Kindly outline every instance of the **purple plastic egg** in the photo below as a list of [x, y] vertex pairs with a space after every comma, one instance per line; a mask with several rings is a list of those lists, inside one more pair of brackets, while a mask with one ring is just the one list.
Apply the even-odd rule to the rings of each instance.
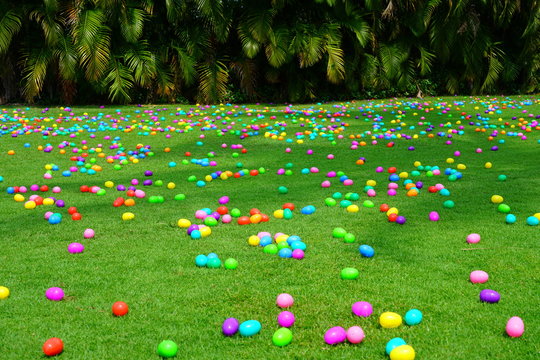
[[337, 327], [333, 327], [326, 331], [325, 336], [324, 334], [324, 339], [327, 344], [332, 345], [340, 343], [345, 341], [346, 337], [346, 330], [339, 326], [335, 326]]
[[407, 219], [403, 216], [398, 216], [396, 219], [396, 223], [400, 224], [401, 225], [405, 224], [406, 220]]
[[485, 289], [480, 292], [480, 299], [482, 302], [495, 303], [499, 302], [500, 300], [500, 295], [497, 291], [489, 289]]
[[282, 311], [278, 316], [278, 322], [279, 326], [284, 327], [290, 327], [294, 324], [295, 320], [295, 317], [293, 313], [289, 311]]
[[65, 206], [65, 202], [62, 200], [60, 199], [56, 201], [55, 205], [58, 207], [63, 207]]
[[52, 287], [48, 289], [47, 288], [46, 295], [47, 299], [54, 301], [61, 301], [64, 297], [64, 292], [61, 288], [57, 287]]
[[362, 301], [358, 301], [360, 302], [355, 302], [352, 306], [352, 312], [356, 315], [362, 317], [368, 317], [373, 313], [373, 309], [372, 305], [368, 302]]
[[68, 245], [68, 249], [69, 253], [75, 254], [76, 253], [81, 253], [84, 251], [84, 247], [82, 244], [78, 243], [72, 243]]
[[222, 331], [225, 336], [232, 336], [238, 332], [239, 327], [239, 323], [237, 319], [233, 318], [228, 318], [223, 322], [222, 327]]

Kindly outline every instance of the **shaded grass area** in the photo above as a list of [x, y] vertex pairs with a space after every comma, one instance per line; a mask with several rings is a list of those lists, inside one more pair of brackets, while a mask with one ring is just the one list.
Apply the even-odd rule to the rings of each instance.
[[[487, 140], [488, 133], [474, 132], [475, 126], [466, 125], [463, 136], [453, 136], [453, 145], [443, 145], [447, 138], [395, 139], [395, 147], [386, 147], [386, 139], [351, 151], [349, 139], [336, 139], [336, 145], [320, 137], [300, 145], [257, 136], [241, 140], [231, 133], [218, 137], [213, 131], [153, 136], [116, 131], [97, 132], [94, 140], [84, 131], [74, 141], [64, 136], [44, 138], [39, 134], [0, 138], [1, 191], [0, 284], [11, 289], [11, 297], [0, 302], [0, 351], [9, 359], [41, 358], [41, 345], [50, 336], [64, 339], [63, 359], [158, 359], [155, 350], [161, 340], [173, 339], [180, 347], [178, 358], [341, 358], [384, 359], [385, 342], [399, 335], [415, 348], [418, 359], [532, 359], [539, 354], [538, 290], [540, 283], [538, 259], [540, 228], [525, 225], [525, 218], [540, 211], [540, 148], [538, 131], [530, 133], [526, 141], [500, 135], [493, 141]], [[151, 145], [155, 155], [116, 171], [102, 159], [96, 160], [105, 170], [94, 175], [75, 174], [67, 179], [59, 173], [73, 165], [68, 154], [38, 152], [37, 145], [86, 140], [91, 148], [103, 143], [107, 155], [113, 154], [103, 136], [119, 136], [125, 149], [134, 149], [137, 144]], [[269, 215], [287, 201], [297, 206], [293, 220], [272, 219], [268, 223], [253, 225], [220, 224], [207, 239], [192, 240], [175, 223], [180, 218], [193, 219], [196, 209], [218, 207], [217, 199], [225, 194], [232, 198], [228, 208], [238, 207], [244, 215], [254, 206]], [[60, 198], [81, 211], [84, 220], [72, 222], [63, 208], [64, 222], [52, 227], [43, 218], [46, 206], [29, 211], [5, 192], [6, 187], [35, 183], [62, 186]], [[122, 194], [111, 188], [104, 197], [79, 192], [79, 185], [102, 185], [108, 180], [127, 185], [132, 178], [143, 179], [144, 170], [153, 170], [155, 179], [176, 182], [176, 190], [153, 186], [144, 188], [148, 196], [163, 195], [166, 203], [152, 204], [140, 199], [133, 208], [112, 208], [112, 201]], [[388, 173], [375, 173], [377, 165], [411, 173], [414, 161], [444, 169], [463, 162], [467, 167], [461, 180], [452, 183], [444, 176], [413, 178], [425, 182], [419, 197], [408, 198], [402, 188], [394, 198], [386, 195]], [[308, 244], [305, 260], [279, 259], [247, 244], [248, 237], [261, 231], [297, 234]], [[293, 343], [283, 349], [272, 346], [271, 337], [277, 326], [276, 295], [286, 291], [295, 297]], [[384, 116], [386, 127], [406, 105], [392, 100], [397, 109], [357, 103], [347, 105], [345, 137], [371, 130], [371, 121], [363, 121], [365, 109]], [[324, 331], [333, 326], [347, 326], [360, 325], [367, 334], [363, 344], [330, 346], [323, 342]], [[186, 179], [193, 174], [200, 179], [215, 170], [235, 170], [238, 161], [247, 169], [267, 168], [266, 174], [212, 182], [200, 189]], [[221, 322], [228, 317], [259, 320], [264, 328], [254, 338], [227, 338], [221, 335]], [[421, 309], [425, 318], [419, 326], [382, 329], [378, 324], [378, 315], [387, 310], [405, 314], [411, 308]], [[483, 112], [487, 103], [465, 98], [467, 104], [444, 114], [436, 111], [421, 115], [434, 124], [451, 122], [454, 129], [462, 111], [472, 115]], [[308, 115], [286, 115], [276, 106], [255, 123], [285, 122], [288, 137], [309, 127]], [[359, 192], [359, 213], [324, 206], [324, 198], [335, 192]], [[195, 255], [216, 252], [222, 260], [232, 256], [240, 262], [237, 270], [196, 268]], [[538, 115], [540, 104], [505, 110], [490, 116], [490, 123], [500, 125], [499, 117], [516, 125], [523, 109]], [[504, 217], [489, 200], [492, 194], [501, 194], [519, 220], [514, 226], [505, 224]], [[503, 330], [510, 316], [521, 316], [527, 329], [521, 339], [508, 339]], [[204, 158], [209, 151], [216, 151], [217, 168], [180, 164], [186, 150], [195, 158]], [[389, 223], [377, 207], [384, 202], [396, 207], [408, 220], [404, 226]], [[342, 170], [356, 183], [347, 188], [333, 178], [331, 189], [320, 188], [325, 173]], [[356, 301], [372, 302], [375, 314], [367, 319], [355, 317], [349, 307]], [[363, 208], [365, 181], [377, 180], [375, 208]], [[477, 296], [484, 287], [497, 290], [503, 298], [499, 304], [482, 304]], [[356, 244], [347, 244], [331, 237], [332, 229], [340, 225], [357, 236]], [[420, 133], [419, 118], [409, 111], [403, 118], [403, 133]], [[130, 304], [130, 313], [124, 318], [114, 318], [109, 311], [113, 303], [120, 300]], [[58, 303], [46, 300], [44, 291], [53, 286], [63, 287], [67, 299]], [[479, 269], [489, 272], [490, 281], [482, 286], [468, 282], [469, 272]], [[345, 266], [361, 270], [357, 281], [340, 281], [339, 272]], [[427, 186], [442, 182], [451, 192], [450, 198], [427, 192]], [[231, 148], [221, 149], [221, 144], [242, 144], [249, 152], [233, 159]], [[360, 258], [358, 245], [371, 244], [377, 253], [373, 259]], [[42, 180], [45, 165], [53, 163], [61, 167], [52, 180]], [[77, 114], [115, 114], [114, 109], [72, 109]], [[81, 241], [86, 247], [84, 254], [68, 254], [67, 244]], [[234, 130], [255, 118], [245, 112], [234, 119]], [[160, 112], [163, 126], [178, 118], [172, 109]], [[469, 246], [464, 240], [470, 232], [481, 233], [482, 242]], [[294, 176], [278, 176], [275, 171], [292, 162]], [[297, 210], [309, 204], [318, 208], [313, 215], [303, 215]], [[96, 238], [84, 241], [81, 232], [90, 227], [96, 231]], [[137, 214], [133, 221], [123, 222], [120, 215], [127, 210]], [[301, 175], [301, 168], [318, 166], [319, 174]], [[428, 222], [429, 211], [439, 211], [441, 222]], [[444, 209], [441, 203], [449, 198], [456, 203], [455, 209]], [[500, 138], [505, 140], [497, 152], [488, 151]], [[122, 115], [135, 115], [133, 107], [121, 107]], [[337, 110], [333, 105], [313, 105], [313, 109]], [[186, 193], [186, 201], [172, 200], [177, 193]], [[365, 165], [354, 165], [359, 156], [367, 158]], [[459, 99], [428, 100], [435, 109], [439, 102]], [[277, 187], [288, 186], [288, 194], [278, 194]], [[506, 182], [497, 181], [499, 173], [509, 176]], [[444, 162], [451, 156], [457, 160], [452, 166]], [[39, 109], [29, 109], [28, 116], [39, 114]], [[12, 156], [5, 155], [11, 148], [17, 152]], [[179, 164], [173, 168], [167, 166], [172, 160]], [[459, 157], [452, 156], [457, 149], [463, 154]], [[483, 167], [490, 160], [494, 168]], [[336, 159], [325, 159], [330, 152]]]

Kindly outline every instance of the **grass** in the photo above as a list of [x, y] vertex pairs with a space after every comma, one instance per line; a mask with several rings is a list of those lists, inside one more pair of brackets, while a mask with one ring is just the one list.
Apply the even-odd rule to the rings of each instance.
[[[12, 290], [10, 298], [0, 301], [0, 351], [3, 359], [40, 359], [42, 343], [50, 337], [62, 337], [65, 347], [60, 359], [157, 359], [156, 347], [164, 339], [172, 339], [180, 346], [177, 358], [204, 359], [298, 358], [313, 359], [343, 358], [385, 359], [385, 343], [393, 337], [402, 337], [416, 350], [418, 359], [534, 359], [540, 351], [538, 226], [527, 226], [524, 219], [540, 211], [540, 148], [538, 127], [526, 133], [528, 140], [500, 134], [540, 113], [539, 97], [516, 97], [504, 98], [431, 98], [420, 102], [433, 111], [410, 110], [411, 99], [292, 106], [296, 110], [315, 110], [310, 114], [286, 114], [282, 105], [219, 106], [198, 110], [196, 115], [175, 114], [177, 105], [136, 107], [76, 108], [70, 109], [81, 121], [65, 119], [69, 112], [53, 107], [44, 115], [41, 108], [8, 107], [0, 119], [3, 134], [0, 140], [0, 227], [0, 284]], [[91, 153], [104, 170], [93, 175], [77, 173], [65, 178], [61, 173], [73, 166], [71, 149], [60, 155], [57, 145], [66, 140], [81, 148], [84, 139], [90, 149], [101, 144], [106, 155], [115, 155], [106, 136], [119, 136], [126, 151], [134, 150], [137, 144], [150, 145], [155, 155], [124, 166], [120, 171]], [[271, 216], [268, 223], [240, 226], [235, 223], [217, 225], [209, 237], [193, 240], [175, 224], [181, 217], [194, 221], [195, 210], [207, 207], [215, 210], [219, 196], [230, 196], [229, 209], [238, 208], [246, 215], [254, 207]], [[396, 197], [387, 196], [388, 173], [375, 173], [376, 166], [393, 167], [411, 174], [415, 161], [443, 169], [465, 163], [462, 179], [451, 183], [446, 175], [414, 177], [425, 185], [418, 197], [407, 197], [401, 187]], [[147, 196], [162, 195], [166, 202], [153, 205], [143, 198], [132, 208], [113, 208], [111, 204], [122, 193], [110, 188], [104, 196], [79, 192], [80, 185], [104, 186], [105, 181], [128, 185], [132, 178], [144, 179], [144, 170], [153, 170], [152, 179], [176, 183], [176, 190], [153, 186], [144, 187]], [[305, 260], [283, 259], [246, 244], [248, 237], [261, 231], [299, 235], [308, 246]], [[5, 191], [9, 187], [35, 184], [61, 187], [65, 208], [41, 206], [29, 211]], [[283, 291], [295, 296], [293, 342], [283, 349], [272, 345], [271, 337], [277, 326], [276, 296]], [[219, 128], [236, 123], [224, 136], [217, 136], [216, 130], [202, 131], [199, 125], [184, 133], [151, 133], [150, 115], [143, 110], [155, 110], [162, 127], [179, 125], [172, 120], [223, 117], [214, 124]], [[21, 121], [12, 121], [15, 109], [34, 126], [54, 127], [87, 126], [97, 132], [80, 131], [75, 139], [62, 135], [44, 137], [40, 131], [12, 138], [10, 130], [20, 129]], [[362, 344], [329, 346], [323, 342], [324, 331], [334, 326], [346, 327], [361, 325], [367, 336]], [[223, 337], [220, 326], [226, 317], [260, 320], [263, 330], [253, 338]], [[387, 310], [403, 314], [413, 307], [422, 310], [425, 320], [418, 326], [383, 329], [378, 324], [378, 315]], [[213, 181], [201, 188], [186, 180], [191, 174], [200, 179], [216, 170], [235, 170], [239, 161], [245, 169], [267, 168], [266, 174]], [[382, 115], [381, 128], [396, 128], [398, 116], [403, 128], [395, 133], [420, 134], [416, 140], [394, 139], [395, 147], [385, 146], [390, 140], [379, 139], [374, 147], [368, 131], [373, 131], [374, 115]], [[282, 141], [260, 135], [241, 139], [233, 132], [251, 124], [287, 124], [277, 132], [287, 132]], [[341, 122], [348, 122], [333, 145], [326, 135], [297, 144], [294, 133]], [[223, 261], [231, 256], [240, 262], [237, 270], [197, 268], [194, 263], [196, 255], [216, 252]], [[324, 199], [336, 192], [359, 192], [359, 213], [324, 205]], [[501, 194], [519, 220], [514, 225], [505, 225], [505, 218], [489, 200], [492, 194]], [[527, 329], [521, 338], [511, 339], [503, 333], [507, 319], [520, 315]], [[408, 220], [404, 226], [389, 222], [377, 208], [384, 202], [396, 207]], [[198, 160], [214, 150], [217, 168], [181, 164], [187, 150]], [[343, 171], [355, 184], [347, 188], [334, 178], [330, 189], [319, 187], [327, 171]], [[356, 318], [350, 311], [355, 301], [370, 301], [375, 313], [369, 318]], [[376, 179], [375, 208], [363, 208], [365, 182]], [[478, 295], [483, 288], [495, 289], [503, 296], [499, 304], [480, 303]], [[333, 227], [339, 226], [356, 235], [356, 244], [347, 244], [331, 237]], [[271, 214], [288, 201], [297, 206], [292, 220], [276, 219]], [[62, 286], [67, 299], [55, 303], [44, 298], [47, 287]], [[472, 285], [468, 280], [469, 272], [479, 269], [489, 272], [489, 283]], [[111, 306], [116, 301], [125, 301], [131, 307], [128, 316], [113, 318]], [[354, 281], [339, 280], [339, 271], [346, 266], [360, 269], [360, 278]], [[129, 133], [108, 128], [111, 119], [128, 116]], [[452, 193], [448, 198], [427, 192], [427, 186], [442, 182]], [[42, 216], [49, 210], [64, 214], [62, 224], [50, 225]], [[372, 259], [359, 257], [358, 245], [370, 244], [377, 252]], [[351, 150], [350, 135], [362, 134], [368, 145]], [[76, 255], [67, 253], [68, 243], [83, 242], [86, 251]], [[458, 128], [460, 120], [465, 132], [450, 139], [435, 134]], [[235, 149], [221, 147], [222, 143], [241, 144], [249, 151], [234, 158]], [[67, 213], [68, 206], [77, 206], [84, 219], [73, 222]], [[42, 179], [47, 163], [59, 165], [51, 180]], [[482, 235], [481, 243], [468, 245], [464, 238], [473, 231]], [[277, 175], [277, 170], [293, 163], [293, 176]], [[318, 208], [313, 215], [302, 215], [298, 209], [311, 204]], [[493, 129], [475, 132], [486, 124], [498, 128], [498, 137], [487, 139]], [[82, 235], [85, 228], [94, 228], [97, 237], [86, 241]], [[301, 175], [301, 168], [318, 166], [320, 173]], [[128, 210], [136, 214], [134, 221], [121, 221], [121, 215]], [[422, 133], [428, 122], [434, 125], [433, 139]], [[439, 211], [440, 222], [428, 222], [429, 211]], [[82, 117], [85, 112], [91, 117], [103, 113], [102, 124]], [[327, 115], [343, 110], [344, 116], [332, 123]], [[442, 202], [448, 199], [455, 201], [455, 209], [443, 209]], [[49, 154], [36, 149], [50, 143], [55, 148]], [[289, 194], [279, 194], [277, 186], [288, 186]], [[184, 201], [172, 200], [178, 192], [187, 195]], [[496, 180], [499, 173], [509, 176], [505, 182]], [[354, 164], [359, 157], [367, 159], [364, 165]], [[199, 107], [181, 105], [182, 112]], [[446, 164], [447, 157], [456, 159], [455, 164]], [[494, 163], [490, 170], [483, 166], [487, 161]], [[500, 107], [487, 114], [488, 106]]]

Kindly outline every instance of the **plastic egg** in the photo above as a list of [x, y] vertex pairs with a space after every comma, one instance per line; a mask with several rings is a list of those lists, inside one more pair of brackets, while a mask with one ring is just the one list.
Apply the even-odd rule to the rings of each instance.
[[393, 338], [387, 342], [385, 349], [387, 355], [389, 355], [392, 351], [393, 350], [399, 346], [406, 345], [406, 343], [404, 339], [397, 337], [395, 338]]
[[385, 312], [380, 315], [379, 320], [380, 325], [384, 328], [394, 328], [399, 327], [402, 323], [402, 317], [398, 314], [394, 312]]
[[181, 228], [188, 228], [193, 224], [187, 219], [179, 219], [177, 223], [177, 225]]
[[404, 319], [406, 324], [410, 326], [417, 325], [422, 321], [423, 317], [423, 315], [421, 311], [416, 309], [410, 309], [405, 315]]
[[373, 309], [372, 305], [368, 302], [362, 301], [358, 301], [360, 302], [355, 302], [352, 306], [352, 312], [356, 315], [360, 317], [368, 317], [373, 313]]
[[429, 213], [429, 219], [430, 221], [434, 221], [435, 222], [439, 220], [440, 218], [439, 214], [435, 211], [433, 211]]
[[500, 300], [500, 295], [497, 291], [489, 289], [485, 289], [480, 292], [480, 300], [483, 302], [494, 303], [498, 303]]
[[354, 326], [347, 329], [346, 333], [346, 337], [349, 342], [353, 344], [357, 344], [362, 342], [365, 337], [365, 334], [362, 328], [358, 326]]
[[196, 266], [200, 267], [204, 267], [207, 265], [208, 259], [206, 255], [202, 254], [200, 254], [195, 258], [195, 262]]
[[508, 224], [514, 224], [517, 220], [516, 216], [512, 214], [507, 214], [505, 218], [505, 222]]
[[52, 287], [48, 289], [47, 288], [46, 295], [47, 299], [54, 301], [61, 301], [64, 297], [64, 292], [61, 288], [57, 287]]
[[364, 257], [370, 258], [374, 256], [374, 250], [371, 246], [367, 245], [361, 245], [359, 248], [359, 250], [360, 254]]
[[170, 358], [175, 357], [178, 351], [178, 346], [174, 341], [170, 340], [163, 340], [158, 346], [157, 351], [158, 355], [164, 358]]
[[227, 258], [224, 263], [224, 267], [229, 270], [233, 270], [237, 268], [238, 266], [238, 262], [236, 259], [232, 258]]
[[75, 254], [76, 253], [81, 253], [84, 251], [84, 247], [82, 244], [78, 243], [72, 243], [68, 245], [68, 249], [69, 253]]
[[506, 333], [511, 337], [521, 337], [523, 334], [525, 329], [523, 320], [519, 317], [515, 316], [510, 318], [507, 322], [506, 327]]
[[260, 331], [262, 326], [261, 325], [259, 321], [255, 320], [249, 320], [240, 324], [239, 329], [241, 335], [245, 337], [250, 337], [256, 335]]
[[502, 196], [498, 195], [492, 195], [491, 198], [491, 202], [494, 204], [499, 204], [503, 202], [504, 200], [504, 198]]
[[357, 279], [359, 275], [359, 271], [357, 269], [348, 267], [350, 268], [346, 268], [342, 269], [340, 273], [341, 279], [346, 280], [353, 280]]
[[277, 306], [283, 308], [287, 308], [291, 307], [294, 303], [294, 299], [291, 295], [286, 293], [282, 293], [277, 296], [276, 301]]
[[275, 331], [272, 338], [273, 344], [280, 347], [286, 346], [292, 342], [293, 336], [291, 330], [285, 327], [283, 327]]
[[293, 313], [289, 311], [282, 311], [278, 316], [277, 320], [280, 327], [290, 327], [294, 324], [295, 320], [295, 317]]
[[0, 300], [6, 299], [10, 294], [10, 290], [6, 287], [4, 286], [0, 286]]
[[474, 244], [480, 242], [481, 238], [479, 234], [474, 233], [467, 235], [467, 242], [471, 244]]
[[413, 348], [409, 345], [402, 345], [397, 347], [390, 352], [390, 360], [414, 360], [415, 358], [415, 352]]
[[126, 221], [133, 220], [135, 216], [136, 215], [130, 212], [126, 212], [122, 214], [122, 220]]
[[489, 277], [488, 273], [484, 271], [479, 270], [475, 270], [470, 273], [470, 281], [473, 283], [484, 283], [488, 281]]
[[528, 216], [526, 220], [527, 225], [531, 226], [535, 226], [539, 225], [540, 221], [537, 217], [533, 216]]
[[295, 259], [300, 260], [304, 258], [305, 257], [305, 253], [304, 250], [300, 249], [294, 249], [292, 252], [292, 257]]
[[337, 327], [333, 327], [326, 331], [325, 336], [324, 334], [324, 339], [327, 344], [332, 345], [345, 341], [347, 334], [344, 328], [343, 328], [339, 326], [335, 326]]
[[64, 345], [62, 340], [59, 338], [50, 338], [43, 344], [42, 349], [43, 353], [47, 356], [55, 356], [61, 353], [62, 353]]
[[235, 318], [228, 318], [223, 322], [222, 327], [222, 331], [225, 336], [232, 336], [236, 334], [238, 332], [239, 328], [239, 323], [237, 319]]
[[95, 231], [92, 229], [85, 229], [84, 234], [83, 232], [83, 237], [86, 239], [90, 239], [94, 237], [95, 235]]

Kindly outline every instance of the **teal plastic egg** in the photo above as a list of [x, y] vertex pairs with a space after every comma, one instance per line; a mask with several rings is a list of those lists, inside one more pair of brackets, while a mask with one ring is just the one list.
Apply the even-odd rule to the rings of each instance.
[[250, 337], [255, 335], [260, 332], [261, 329], [261, 325], [259, 321], [255, 320], [249, 320], [240, 324], [239, 329], [240, 334], [245, 337]]

